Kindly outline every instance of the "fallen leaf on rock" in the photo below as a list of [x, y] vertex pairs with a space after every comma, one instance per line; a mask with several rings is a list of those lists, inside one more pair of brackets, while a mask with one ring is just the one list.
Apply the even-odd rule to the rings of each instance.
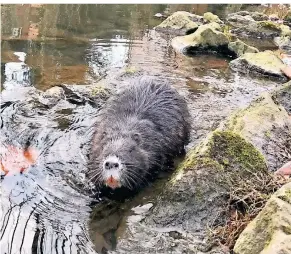
[[291, 161], [290, 161], [285, 164], [279, 169], [274, 173], [277, 174], [287, 177], [289, 177], [291, 174]]
[[282, 68], [282, 72], [288, 77], [291, 79], [291, 66], [287, 66], [287, 67]]

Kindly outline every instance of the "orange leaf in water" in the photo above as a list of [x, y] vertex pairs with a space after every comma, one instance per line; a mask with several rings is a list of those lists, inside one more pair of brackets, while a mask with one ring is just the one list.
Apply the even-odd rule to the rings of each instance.
[[2, 146], [1, 153], [1, 158], [0, 169], [5, 175], [15, 173], [22, 173], [26, 170], [32, 165], [35, 164], [38, 154], [37, 150], [33, 148], [29, 148], [25, 149], [13, 146], [9, 146], [5, 147]]

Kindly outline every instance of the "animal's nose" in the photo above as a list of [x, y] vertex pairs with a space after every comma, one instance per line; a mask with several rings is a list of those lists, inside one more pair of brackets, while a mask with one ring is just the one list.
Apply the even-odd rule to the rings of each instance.
[[106, 160], [104, 164], [104, 168], [108, 170], [113, 169], [118, 169], [120, 165], [119, 164], [118, 162], [113, 162], [109, 160]]

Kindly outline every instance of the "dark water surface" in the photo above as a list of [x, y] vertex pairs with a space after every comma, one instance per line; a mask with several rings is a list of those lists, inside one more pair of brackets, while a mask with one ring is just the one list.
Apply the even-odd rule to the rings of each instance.
[[[199, 14], [209, 11], [217, 12], [222, 18], [226, 13], [245, 9], [240, 5], [69, 5], [1, 5], [2, 26], [1, 69], [1, 160], [10, 160], [9, 174], [5, 173], [1, 165], [1, 198], [0, 225], [1, 253], [18, 254], [42, 253], [47, 254], [58, 253], [100, 253], [112, 248], [125, 227], [130, 214], [130, 208], [140, 205], [150, 205], [158, 194], [164, 180], [160, 180], [140, 194], [133, 201], [123, 205], [123, 210], [108, 208], [108, 213], [94, 217], [94, 221], [88, 225], [92, 199], [82, 188], [87, 184], [84, 178], [89, 143], [93, 124], [100, 105], [96, 103], [90, 103], [81, 96], [73, 101], [64, 99], [61, 105], [48, 106], [39, 101], [40, 92], [58, 85], [93, 85], [99, 82], [105, 86], [115, 87], [124, 86], [138, 75], [149, 74], [162, 79], [168, 79], [188, 101], [193, 121], [193, 128], [190, 147], [195, 145], [210, 131], [215, 129], [220, 121], [237, 108], [246, 105], [263, 91], [273, 88], [276, 84], [270, 81], [251, 78], [234, 73], [228, 67], [229, 59], [208, 55], [203, 55], [190, 58], [175, 53], [170, 46], [170, 38], [159, 34], [151, 29], [162, 21], [153, 17], [156, 12], [183, 10], [194, 11]], [[26, 147], [34, 150], [38, 158], [30, 160], [23, 152]]]

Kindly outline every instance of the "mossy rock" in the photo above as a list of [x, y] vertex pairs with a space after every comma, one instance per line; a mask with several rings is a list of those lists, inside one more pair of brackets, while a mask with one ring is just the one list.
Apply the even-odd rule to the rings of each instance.
[[97, 86], [93, 86], [91, 90], [91, 95], [94, 96], [98, 96], [96, 95], [108, 97], [110, 95], [111, 91], [107, 88], [103, 87], [105, 86], [98, 85]]
[[285, 67], [285, 66], [281, 59], [272, 52], [267, 50], [267, 51], [255, 53], [246, 53], [240, 57], [230, 62], [230, 67], [234, 70], [241, 72], [241, 73], [257, 75], [283, 81], [287, 81], [287, 79], [283, 73], [282, 73], [281, 69]]
[[285, 152], [290, 149], [291, 133], [291, 119], [286, 110], [291, 109], [291, 84], [290, 82], [277, 89], [272, 94], [265, 93], [256, 100], [251, 103], [247, 108], [239, 110], [228, 118], [225, 122], [220, 125], [219, 129], [222, 130], [227, 129], [236, 133], [238, 133], [244, 137], [250, 142], [263, 154], [267, 161], [268, 167], [271, 171], [274, 171], [280, 167], [288, 158]]
[[289, 37], [290, 40], [291, 36], [291, 30], [289, 26], [285, 25], [282, 25], [282, 23], [279, 27], [281, 31], [281, 36], [285, 37], [285, 36]]
[[278, 24], [271, 21], [261, 21], [257, 22], [258, 26], [260, 27], [273, 29], [279, 31], [280, 31], [280, 28]]
[[[252, 21], [252, 19], [250, 16], [247, 20], [246, 16], [241, 18], [236, 22], [230, 22], [234, 27], [234, 29], [232, 29], [232, 32], [237, 35], [246, 36], [256, 38], [266, 38], [264, 39], [270, 38], [274, 38], [281, 35], [281, 30], [278, 24], [271, 21], [263, 20], [265, 21]], [[243, 20], [249, 21], [247, 22], [243, 22]]]
[[253, 170], [258, 171], [266, 171], [266, 164], [264, 158], [260, 152], [250, 143], [241, 135], [231, 131], [225, 130], [226, 131], [217, 130], [210, 134], [208, 138], [193, 151], [189, 153], [189, 154], [185, 161], [180, 165], [180, 170], [187, 170], [190, 168], [194, 168], [206, 166], [211, 166], [215, 168], [220, 172], [229, 170], [227, 168], [234, 168], [230, 171], [242, 169], [241, 174], [249, 174], [249, 172]]
[[238, 13], [232, 13], [227, 16], [227, 21], [235, 28], [244, 26], [255, 23], [255, 21], [252, 16], [248, 15], [250, 14], [242, 15]]
[[237, 55], [237, 57], [241, 56], [246, 53], [257, 53], [260, 51], [256, 48], [248, 45], [242, 41], [238, 39], [237, 40], [228, 44], [228, 48], [232, 51]]
[[183, 11], [179, 11], [174, 13], [162, 22], [162, 23], [155, 27], [155, 30], [158, 31], [171, 33], [179, 35], [183, 35], [187, 33], [189, 33], [189, 31], [197, 29], [199, 25], [199, 23], [192, 21], [194, 20], [192, 19], [197, 20], [197, 15], [187, 12]]
[[195, 32], [189, 35], [175, 37], [172, 41], [172, 45], [177, 51], [189, 53], [189, 52], [193, 53], [198, 52], [204, 52], [209, 50], [212, 51], [221, 51], [225, 50], [229, 53], [228, 47], [227, 46], [229, 42], [229, 38], [221, 31], [221, 26], [217, 23], [213, 22], [205, 25], [200, 26]]
[[213, 14], [214, 13], [209, 12], [205, 12], [207, 13], [204, 13], [203, 18], [205, 22], [209, 23], [214, 22], [222, 24], [223, 23], [218, 16]]
[[262, 185], [258, 181], [256, 175], [264, 175], [268, 178], [266, 163], [261, 153], [249, 142], [240, 135], [230, 131], [215, 131], [208, 136], [199, 146], [188, 152], [187, 157], [180, 165], [171, 179], [166, 185], [156, 206], [146, 220], [147, 225], [156, 224], [161, 227], [174, 226], [178, 226], [183, 228], [188, 231], [195, 231], [198, 229], [206, 235], [208, 224], [214, 225], [221, 223], [226, 219], [225, 214], [215, 220], [218, 213], [223, 213], [228, 201], [225, 197], [235, 188], [239, 188], [247, 182], [250, 190]]
[[259, 253], [270, 254], [291, 253], [291, 182], [285, 185], [274, 194], [263, 209], [258, 215], [246, 228], [242, 233], [235, 244], [234, 251], [237, 254], [255, 254]]

